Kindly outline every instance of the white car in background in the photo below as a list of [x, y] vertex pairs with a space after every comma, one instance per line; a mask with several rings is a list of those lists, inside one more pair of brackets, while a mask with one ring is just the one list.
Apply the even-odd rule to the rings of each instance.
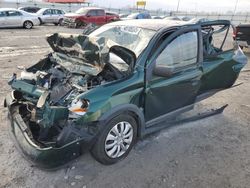
[[11, 8], [0, 8], [0, 28], [19, 27], [23, 27], [27, 29], [31, 29], [34, 26], [39, 25], [39, 21], [37, 16], [31, 14], [24, 11]]
[[43, 8], [39, 10], [36, 14], [38, 17], [40, 21], [40, 24], [51, 23], [55, 24], [56, 25], [61, 25], [63, 21], [63, 19], [65, 12], [62, 10], [51, 8]]

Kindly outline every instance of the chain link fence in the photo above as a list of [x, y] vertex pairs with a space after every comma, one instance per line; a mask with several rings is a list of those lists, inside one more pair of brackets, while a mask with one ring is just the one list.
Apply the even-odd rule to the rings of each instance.
[[[232, 14], [228, 14], [204, 13], [176, 12], [171, 12], [160, 10], [149, 10], [150, 14], [153, 16], [176, 16], [196, 18], [205, 18], [211, 20], [223, 19], [232, 21], [232, 23], [236, 25], [240, 23], [245, 23], [249, 22], [250, 24], [250, 13], [244, 13], [240, 14], [238, 13], [234, 15]], [[14, 2], [4, 2], [0, 0], [0, 8], [8, 7], [9, 8], [16, 8], [29, 6], [33, 6], [43, 8], [56, 8], [61, 9], [67, 12], [73, 12], [80, 8], [80, 7], [89, 6], [86, 4], [61, 4], [55, 3], [35, 2], [18, 2], [20, 1]], [[134, 9], [121, 9], [109, 8], [105, 8], [106, 10], [120, 14], [129, 14], [134, 13], [139, 11], [140, 10]]]

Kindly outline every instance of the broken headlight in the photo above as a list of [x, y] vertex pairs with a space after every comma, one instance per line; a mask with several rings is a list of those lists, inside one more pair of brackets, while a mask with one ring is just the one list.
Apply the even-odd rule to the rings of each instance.
[[77, 116], [81, 116], [85, 115], [85, 114], [87, 111], [89, 105], [89, 101], [85, 99], [74, 99], [68, 109], [69, 109], [71, 117], [73, 116], [73, 117]]

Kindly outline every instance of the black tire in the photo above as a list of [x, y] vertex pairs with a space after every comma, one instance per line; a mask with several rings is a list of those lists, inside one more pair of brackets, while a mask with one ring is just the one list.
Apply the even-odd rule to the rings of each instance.
[[87, 24], [86, 23], [79, 20], [76, 20], [75, 23], [75, 28], [81, 28], [86, 26]]
[[[119, 115], [110, 120], [105, 126], [104, 130], [102, 131], [98, 137], [96, 142], [91, 150], [91, 153], [94, 158], [99, 162], [106, 165], [110, 165], [115, 163], [125, 158], [128, 154], [132, 148], [136, 141], [137, 135], [137, 123], [136, 121], [131, 115], [127, 114], [123, 114]], [[112, 158], [109, 156], [108, 155], [105, 150], [106, 139], [110, 132], [113, 127], [114, 127], [121, 122], [126, 122], [130, 124], [133, 130], [133, 135], [131, 143], [122, 155], [118, 157]], [[126, 142], [122, 142], [123, 146], [125, 143]]]
[[59, 19], [58, 25], [62, 26], [63, 24], [63, 19], [61, 19], [63, 18]]
[[33, 23], [30, 21], [26, 21], [23, 23], [23, 27], [26, 29], [31, 29], [33, 27]]

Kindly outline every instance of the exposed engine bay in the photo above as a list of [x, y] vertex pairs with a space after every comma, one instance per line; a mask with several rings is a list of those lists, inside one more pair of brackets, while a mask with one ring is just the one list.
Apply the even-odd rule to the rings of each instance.
[[83, 125], [78, 127], [74, 123], [77, 118], [79, 118], [86, 113], [89, 103], [88, 99], [78, 99], [78, 95], [106, 83], [125, 78], [132, 72], [135, 61], [135, 57], [134, 53], [127, 49], [116, 45], [111, 41], [107, 41], [103, 38], [93, 39], [83, 35], [65, 35], [55, 34], [47, 38], [48, 42], [54, 51], [46, 57], [33, 66], [22, 71], [19, 79], [17, 79], [15, 74], [9, 83], [14, 90], [13, 93], [14, 97], [18, 102], [19, 107], [18, 110], [29, 130], [29, 136], [35, 143], [41, 147], [48, 147], [50, 146], [59, 147], [68, 143], [80, 137], [85, 133]]

